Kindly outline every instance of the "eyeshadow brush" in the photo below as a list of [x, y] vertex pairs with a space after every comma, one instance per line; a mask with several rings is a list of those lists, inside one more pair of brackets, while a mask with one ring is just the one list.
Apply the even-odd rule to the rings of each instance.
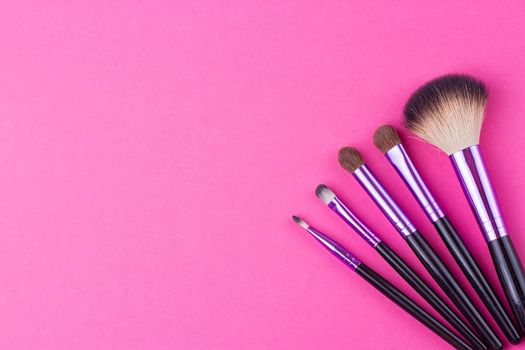
[[448, 249], [484, 304], [487, 308], [508, 340], [515, 345], [520, 342], [521, 337], [517, 328], [510, 317], [469, 250], [452, 224], [445, 215], [425, 184], [405, 149], [395, 128], [389, 125], [383, 125], [374, 132], [374, 144], [386, 157], [407, 186], [428, 218], [432, 222]]
[[488, 94], [484, 83], [468, 75], [451, 74], [432, 80], [421, 87], [411, 96], [404, 109], [404, 122], [409, 129], [422, 139], [434, 145], [448, 155], [462, 186], [465, 195], [488, 245], [499, 279], [522, 334], [525, 335], [525, 275], [522, 265], [506, 228], [492, 184], [479, 147], [480, 134], [485, 115], [485, 108]]
[[475, 349], [488, 349], [478, 337], [467, 325], [438, 295], [407, 263], [365, 225], [345, 204], [331, 189], [321, 183], [315, 190], [316, 195], [320, 199], [374, 249], [378, 252], [381, 257], [415, 290], [451, 325], [472, 344]]
[[471, 346], [426, 311], [406, 295], [385, 279], [380, 275], [359, 260], [337, 242], [313, 227], [297, 216], [292, 216], [293, 220], [300, 226], [307, 231], [322, 245], [347, 266], [354, 271], [388, 298], [455, 348], [462, 350], [474, 350]]
[[474, 305], [446, 265], [426, 240], [417, 230], [379, 181], [368, 168], [359, 152], [355, 149], [350, 147], [340, 149], [338, 158], [341, 166], [352, 174], [373, 200], [401, 235], [424, 266], [434, 279], [474, 328], [487, 346], [491, 349], [501, 349], [503, 344]]

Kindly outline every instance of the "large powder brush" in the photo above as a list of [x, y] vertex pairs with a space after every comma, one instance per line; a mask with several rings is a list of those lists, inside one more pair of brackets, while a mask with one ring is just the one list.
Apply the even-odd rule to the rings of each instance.
[[297, 216], [292, 216], [293, 221], [309, 233], [334, 256], [373, 286], [389, 299], [431, 330], [456, 349], [461, 350], [476, 350], [473, 347], [450, 329], [426, 311], [422, 307], [380, 275], [357, 258], [339, 243], [327, 235], [315, 228], [311, 226], [301, 218]]
[[486, 168], [478, 145], [485, 114], [485, 108], [488, 94], [484, 83], [468, 75], [447, 75], [431, 81], [422, 86], [411, 96], [404, 109], [405, 125], [419, 137], [441, 149], [449, 156], [473, 212], [488, 244], [503, 289], [523, 334], [525, 333], [525, 277], [521, 263], [509, 236]]

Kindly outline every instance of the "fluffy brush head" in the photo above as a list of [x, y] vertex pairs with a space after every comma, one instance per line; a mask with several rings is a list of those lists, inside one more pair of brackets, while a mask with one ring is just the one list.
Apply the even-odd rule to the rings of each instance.
[[338, 160], [342, 168], [347, 170], [352, 173], [358, 168], [364, 164], [364, 160], [360, 154], [355, 148], [349, 147], [344, 147], [339, 150], [338, 156]]
[[292, 217], [293, 221], [306, 230], [309, 226], [304, 220], [297, 216], [293, 215]]
[[401, 140], [395, 128], [389, 125], [383, 125], [376, 129], [373, 137], [373, 141], [376, 147], [384, 153], [388, 152], [392, 148], [401, 143]]
[[334, 192], [327, 187], [327, 186], [323, 184], [319, 184], [321, 185], [318, 185], [315, 191], [317, 197], [321, 199], [324, 203], [328, 205], [336, 196]]
[[482, 82], [468, 75], [446, 75], [429, 82], [422, 86], [411, 96], [404, 109], [405, 125], [418, 136], [424, 140], [436, 146], [449, 155], [463, 149], [479, 143], [479, 138], [484, 116], [487, 94], [485, 86]]

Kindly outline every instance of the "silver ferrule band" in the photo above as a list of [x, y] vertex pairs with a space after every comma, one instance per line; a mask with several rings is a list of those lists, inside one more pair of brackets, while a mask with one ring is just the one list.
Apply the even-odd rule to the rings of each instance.
[[339, 216], [370, 245], [374, 247], [381, 241], [367, 226], [358, 219], [355, 215], [337, 196], [327, 205]]
[[341, 261], [354, 270], [361, 264], [361, 261], [352, 254], [337, 242], [332, 239], [316, 229], [310, 226], [306, 230], [313, 236], [327, 249], [336, 257]]
[[363, 164], [353, 173], [354, 176], [364, 188], [371, 197], [403, 237], [407, 237], [417, 230], [415, 228], [408, 218], [402, 211], [373, 174], [369, 170], [367, 166]]
[[456, 172], [461, 182], [464, 192], [475, 215], [478, 223], [488, 242], [500, 237], [508, 235], [499, 207], [494, 191], [481, 155], [479, 149], [478, 144], [454, 153], [450, 157]]
[[429, 219], [434, 222], [445, 216], [427, 187], [423, 181], [413, 163], [407, 153], [402, 144], [398, 144], [387, 152], [385, 154], [387, 158], [394, 167], [403, 180], [426, 214]]

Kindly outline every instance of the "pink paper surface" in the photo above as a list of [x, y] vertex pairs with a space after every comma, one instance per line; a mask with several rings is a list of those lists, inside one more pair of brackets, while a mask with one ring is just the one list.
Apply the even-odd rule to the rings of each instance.
[[[446, 1], [432, 2], [406, 1], [218, 1], [1, 1], [0, 32], [0, 249], [0, 349], [336, 349], [446, 349], [451, 348], [333, 258], [289, 219], [292, 214], [300, 215], [347, 246], [356, 255], [418, 301], [423, 302], [376, 254], [313, 195], [317, 183], [326, 183], [395, 250], [428, 279], [428, 275], [384, 217], [350, 175], [339, 168], [335, 153], [343, 145], [359, 147], [368, 163], [455, 272], [460, 271], [405, 187], [370, 139], [376, 127], [386, 122], [399, 126], [402, 108], [411, 91], [426, 81], [448, 71], [470, 73], [485, 81], [490, 89], [488, 115], [482, 134], [482, 147], [515, 245], [525, 259], [523, 129], [525, 125], [525, 3], [518, 1]], [[446, 156], [401, 131], [406, 146], [428, 184], [502, 295], [484, 242]], [[481, 302], [467, 287], [477, 306]]]

